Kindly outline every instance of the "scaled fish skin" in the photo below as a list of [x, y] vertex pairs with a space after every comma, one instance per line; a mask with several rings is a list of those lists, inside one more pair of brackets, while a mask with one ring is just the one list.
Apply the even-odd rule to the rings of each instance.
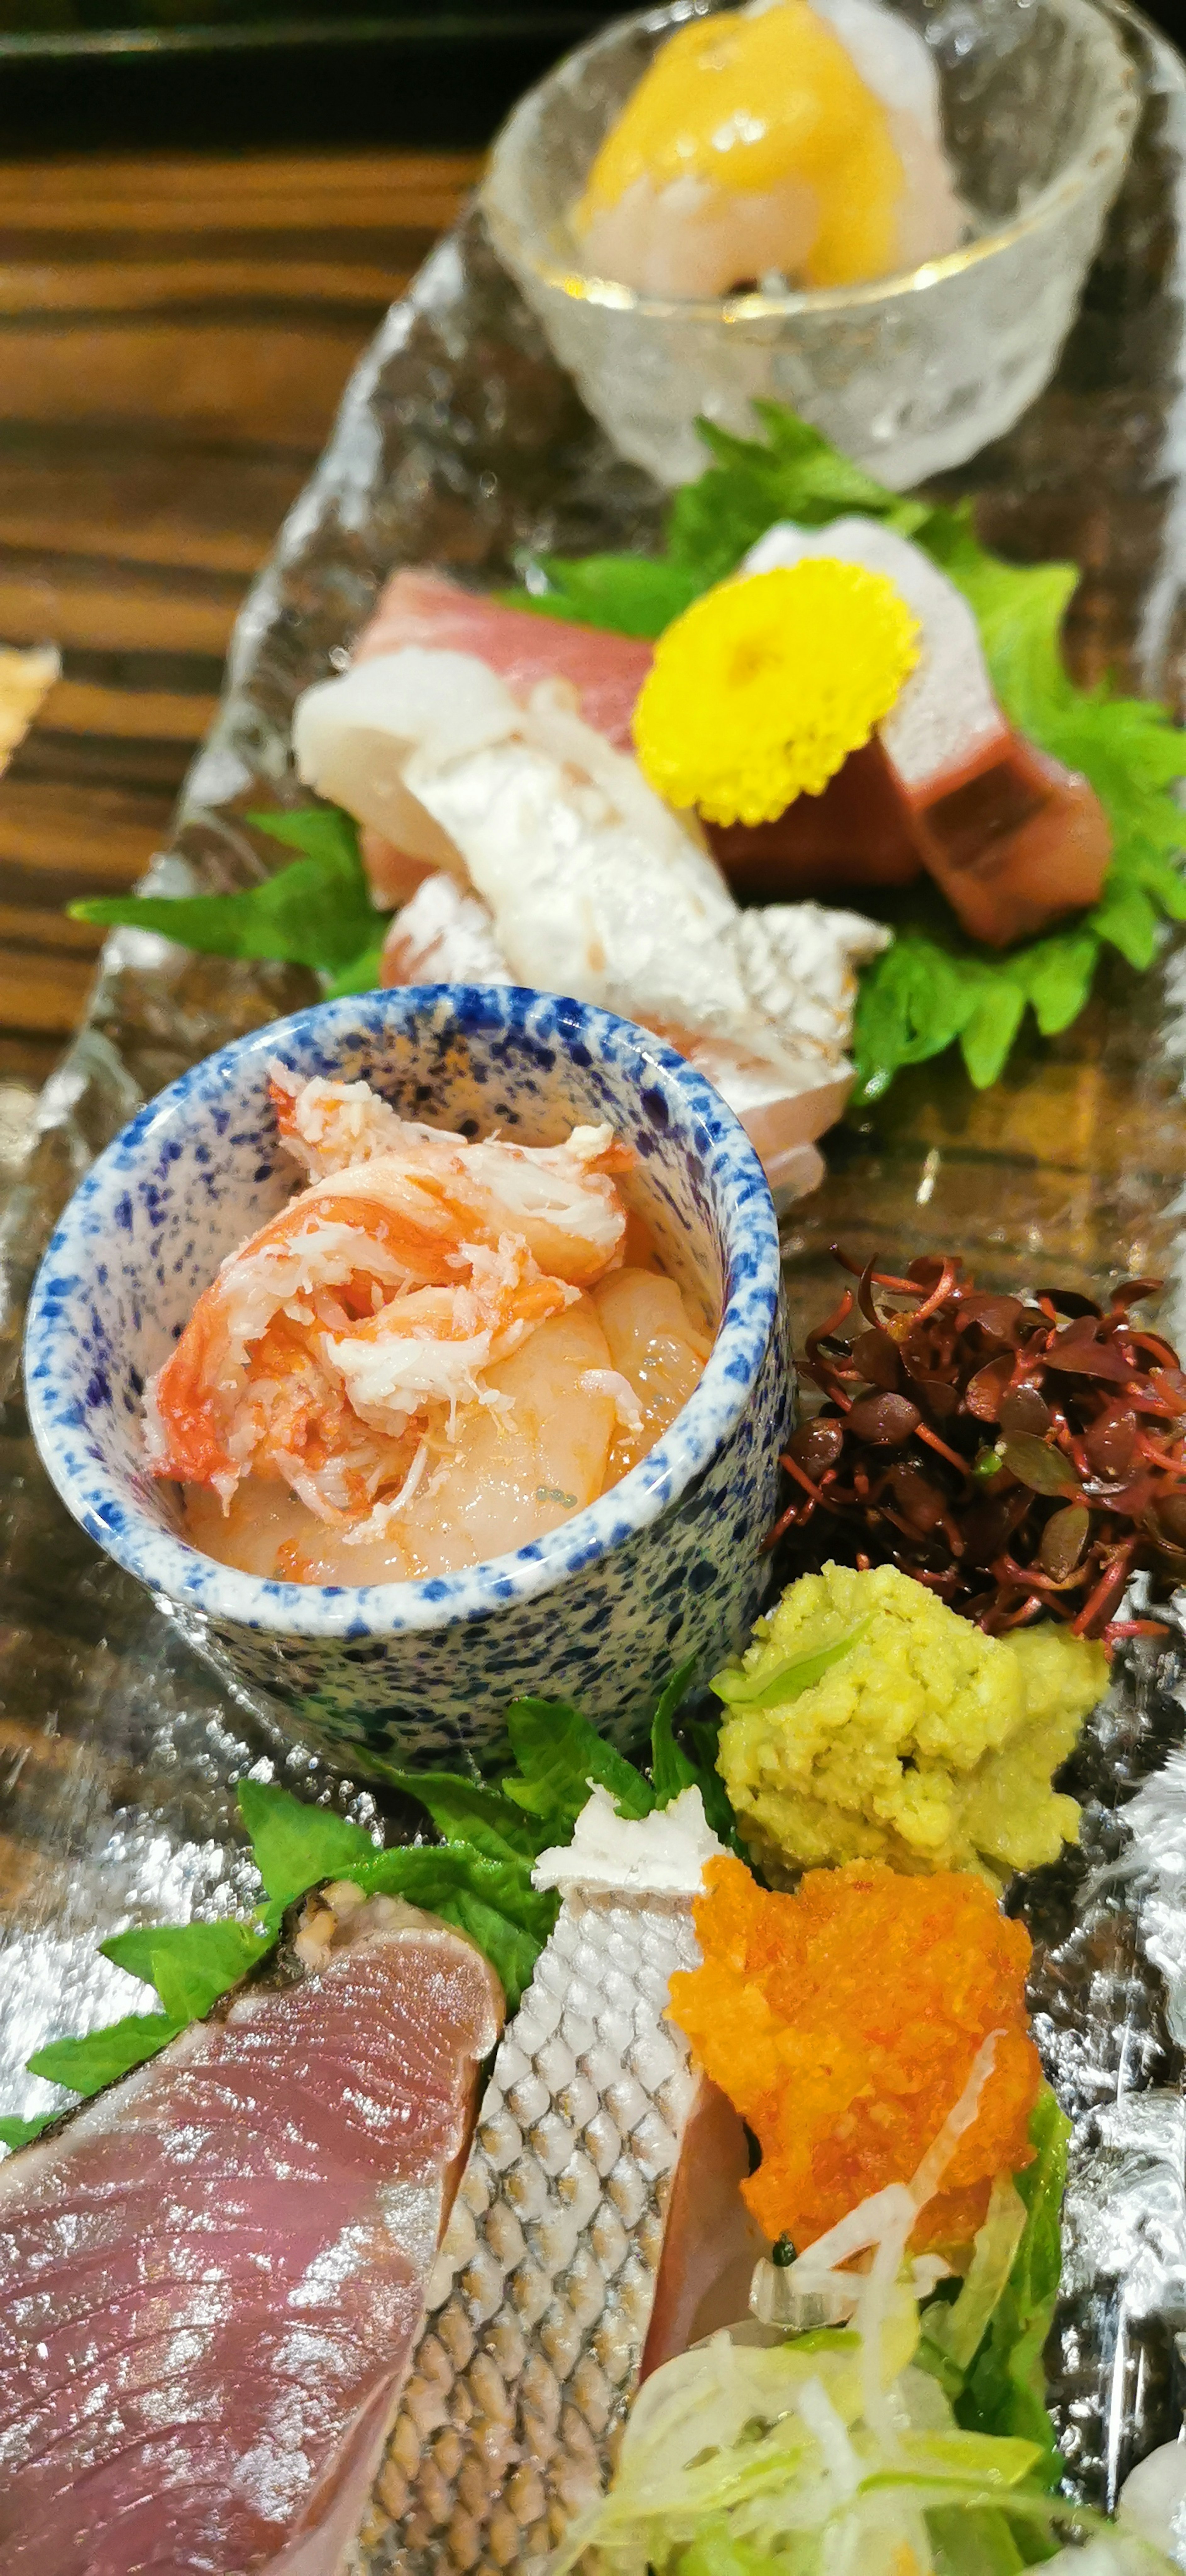
[[0, 2168], [0, 2562], [7, 2576], [335, 2576], [362, 2515], [423, 2311], [425, 2290], [470, 2128], [479, 2067], [500, 2029], [501, 1990], [478, 1950], [436, 1919], [345, 1886], [308, 1908], [286, 1981], [253, 1979], [161, 2053]]
[[[513, 2566], [519, 2576], [539, 2576], [570, 2520], [602, 2491], [644, 2362], [680, 2150], [704, 2090], [680, 2031], [665, 2018], [670, 1974], [700, 1956], [690, 1909], [702, 1862], [694, 1855], [687, 1885], [655, 1888], [569, 1883], [554, 1932], [496, 2058], [473, 2146], [432, 2280], [426, 2318], [382, 2471], [358, 2566], [372, 2576], [486, 2576]], [[576, 1831], [601, 1801], [624, 1844], [673, 1815], [625, 1826], [597, 1792]], [[704, 1851], [717, 1847], [692, 1790]]]

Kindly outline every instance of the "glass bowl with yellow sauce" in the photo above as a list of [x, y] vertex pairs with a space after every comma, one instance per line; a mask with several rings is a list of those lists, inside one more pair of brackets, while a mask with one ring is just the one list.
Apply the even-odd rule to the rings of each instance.
[[623, 453], [671, 487], [703, 470], [696, 416], [752, 435], [754, 399], [786, 403], [883, 482], [900, 489], [965, 459], [1011, 426], [1052, 374], [1124, 166], [1141, 105], [1139, 52], [1128, 10], [1096, 0], [743, 0], [743, 6], [680, 0], [616, 24], [563, 61], [517, 108], [495, 145], [483, 197], [492, 239], [589, 406]]

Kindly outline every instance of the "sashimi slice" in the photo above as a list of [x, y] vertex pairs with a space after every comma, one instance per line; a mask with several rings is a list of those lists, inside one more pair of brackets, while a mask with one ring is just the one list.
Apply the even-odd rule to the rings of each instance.
[[601, 2491], [643, 2365], [675, 2176], [702, 2087], [681, 2034], [666, 2016], [670, 1974], [699, 1952], [691, 1911], [704, 1857], [716, 1847], [694, 1789], [659, 1816], [624, 1824], [604, 1792], [594, 1792], [568, 1852], [545, 1855], [536, 1879], [563, 1887], [559, 1919], [496, 2058], [478, 2130], [430, 2289], [429, 2311], [377, 2489], [375, 2518], [364, 2537], [363, 2563], [371, 2576], [487, 2576], [513, 2567], [519, 2576], [540, 2576], [569, 2521]]
[[821, 1176], [813, 1141], [842, 1109], [853, 1074], [845, 1053], [856, 996], [856, 967], [888, 944], [889, 932], [858, 915], [808, 904], [742, 914], [694, 826], [659, 800], [634, 763], [576, 713], [556, 681], [536, 684], [525, 707], [489, 667], [471, 655], [413, 644], [306, 691], [294, 712], [294, 746], [301, 777], [372, 825], [412, 799], [455, 854], [450, 866], [422, 882], [393, 925], [383, 970], [385, 981], [508, 980], [600, 1005], [665, 1038], [701, 1066], [751, 1130], [774, 1186], [790, 1198]]
[[[776, 1062], [728, 1038], [708, 1037], [681, 1022], [660, 1019], [633, 1005], [629, 1013], [681, 1053], [711, 1081], [749, 1133], [777, 1201], [788, 1205], [817, 1186], [825, 1169], [814, 1142], [841, 1115], [852, 1081], [843, 1048], [855, 995], [855, 966], [888, 942], [888, 934], [858, 915], [806, 905], [776, 907], [744, 917], [750, 971], [757, 981], [763, 945], [789, 982], [799, 957], [809, 997], [811, 1026], [803, 1031], [800, 1059], [792, 1070], [791, 1049], [779, 1048]], [[385, 986], [441, 982], [512, 983], [532, 978], [509, 957], [488, 907], [475, 894], [463, 893], [452, 878], [441, 873], [428, 879], [391, 923], [380, 969]]]
[[363, 2510], [423, 2315], [426, 2287], [472, 2125], [478, 2069], [498, 2036], [502, 1994], [480, 1953], [449, 1927], [393, 1901], [344, 1887], [311, 1904], [281, 1980], [252, 1983], [44, 2140], [0, 2168], [0, 2240], [7, 2293], [0, 2316], [0, 2565], [15, 2576], [334, 2576]]
[[442, 872], [429, 875], [392, 920], [384, 945], [380, 977], [384, 986], [448, 983], [509, 986], [515, 979], [500, 945], [489, 909], [477, 896], [463, 891], [451, 874]]
[[[780, 522], [759, 540], [741, 566], [743, 578], [811, 557], [834, 557], [889, 576], [918, 618], [922, 632], [921, 659], [878, 731], [883, 762], [862, 766], [870, 839], [880, 851], [895, 851], [894, 799], [898, 808], [897, 832], [906, 834], [968, 933], [990, 945], [1005, 946], [1098, 899], [1111, 850], [1111, 826], [1089, 781], [1046, 756], [1011, 726], [995, 700], [975, 617], [965, 598], [919, 547], [879, 522], [852, 515], [815, 531]], [[819, 877], [818, 833], [825, 817], [804, 818], [795, 807], [765, 830], [760, 848], [739, 832], [716, 844], [724, 865], [750, 884], [759, 868], [768, 891], [777, 849], [786, 867], [785, 891], [802, 892]], [[851, 817], [838, 790], [827, 818], [841, 862], [853, 866]], [[849, 882], [893, 881], [892, 869], [906, 864], [900, 849], [897, 859]]]
[[[355, 648], [352, 668], [411, 644], [472, 654], [501, 676], [516, 696], [524, 701], [539, 680], [560, 680], [574, 686], [584, 719], [618, 748], [630, 751], [632, 710], [653, 656], [649, 644], [609, 632], [516, 609], [465, 591], [436, 572], [403, 568], [392, 577]], [[381, 905], [405, 902], [430, 867], [456, 864], [441, 835], [435, 846], [408, 802], [399, 821], [368, 825], [362, 836], [362, 855], [373, 897]]]
[[523, 703], [538, 681], [562, 679], [578, 689], [583, 719], [619, 749], [632, 749], [631, 721], [637, 696], [652, 662], [652, 646], [645, 641], [504, 605], [491, 598], [467, 593], [438, 573], [406, 568], [393, 575], [354, 650], [354, 665], [412, 644], [472, 654], [495, 670]]
[[640, 2380], [708, 2335], [745, 2317], [755, 2265], [771, 2248], [744, 2201], [741, 2187], [750, 2172], [748, 2142], [742, 2121], [727, 2097], [703, 2075], [685, 2131], [668, 2210], [663, 2253], [640, 2374]]
[[850, 891], [907, 885], [922, 875], [922, 865], [914, 823], [898, 791], [885, 753], [877, 737], [850, 754], [819, 795], [803, 793], [775, 820], [759, 824], [705, 825], [708, 841], [734, 892], [744, 899], [767, 901], [790, 895], [831, 900]]

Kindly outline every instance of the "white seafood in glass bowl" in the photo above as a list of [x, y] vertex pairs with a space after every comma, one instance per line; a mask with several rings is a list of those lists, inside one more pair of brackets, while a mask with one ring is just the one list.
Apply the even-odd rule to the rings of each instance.
[[[721, 293], [721, 264], [681, 270], [674, 225], [658, 219], [659, 189], [633, 249], [594, 258], [574, 221], [603, 144], [660, 51], [693, 18], [730, 19], [731, 3], [694, 9], [671, 5], [614, 24], [558, 65], [516, 108], [495, 145], [482, 196], [493, 243], [591, 410], [624, 455], [673, 487], [703, 470], [698, 418], [749, 437], [755, 400], [782, 402], [883, 483], [901, 490], [966, 459], [1014, 424], [1054, 371], [1132, 141], [1142, 97], [1136, 43], [1124, 12], [1106, 0], [992, 0], [992, 5], [916, 7], [913, 0], [826, 0], [827, 25], [871, 87], [873, 10], [881, 14], [875, 70], [891, 144], [907, 183], [890, 246], [856, 267], [831, 265], [815, 284], [786, 274], [795, 246], [783, 241], [776, 274], [763, 267], [776, 233], [743, 241], [732, 207], [723, 262], [736, 293]], [[615, 272], [661, 250], [673, 282], [662, 289]], [[941, 155], [935, 151], [934, 86], [923, 80], [917, 47], [923, 35], [937, 90]], [[697, 221], [718, 210], [697, 199]]]

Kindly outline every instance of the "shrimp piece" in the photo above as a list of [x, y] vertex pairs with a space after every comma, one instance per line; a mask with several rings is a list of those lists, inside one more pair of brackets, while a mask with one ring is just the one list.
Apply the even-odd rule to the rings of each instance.
[[455, 1444], [440, 1443], [408, 1500], [391, 1506], [382, 1529], [324, 1525], [293, 1492], [277, 1485], [241, 1488], [224, 1517], [212, 1493], [197, 1487], [187, 1497], [189, 1535], [208, 1554], [263, 1578], [352, 1585], [419, 1579], [480, 1562], [530, 1543], [596, 1499], [602, 1491], [618, 1413], [614, 1395], [596, 1381], [612, 1379], [609, 1348], [590, 1294], [540, 1325], [514, 1354], [486, 1371], [488, 1402], [459, 1412]]
[[634, 1396], [635, 1419], [631, 1422], [626, 1406], [619, 1407], [619, 1427], [608, 1462], [607, 1485], [617, 1482], [655, 1445], [685, 1405], [699, 1381], [712, 1344], [691, 1323], [677, 1284], [664, 1274], [638, 1268], [622, 1268], [604, 1279], [591, 1293], [607, 1341], [612, 1369]]
[[279, 1072], [272, 1091], [285, 1141], [315, 1177], [283, 1210], [225, 1262], [146, 1396], [149, 1461], [154, 1474], [212, 1490], [226, 1510], [243, 1478], [286, 1484], [310, 1515], [360, 1541], [378, 1540], [426, 1479], [430, 1452], [455, 1444], [459, 1411], [497, 1409], [505, 1402], [487, 1377], [621, 1258], [627, 1215], [611, 1174], [624, 1160], [608, 1127], [576, 1128], [563, 1145], [538, 1150], [466, 1139], [404, 1121], [367, 1086], [314, 1082], [297, 1089]]

